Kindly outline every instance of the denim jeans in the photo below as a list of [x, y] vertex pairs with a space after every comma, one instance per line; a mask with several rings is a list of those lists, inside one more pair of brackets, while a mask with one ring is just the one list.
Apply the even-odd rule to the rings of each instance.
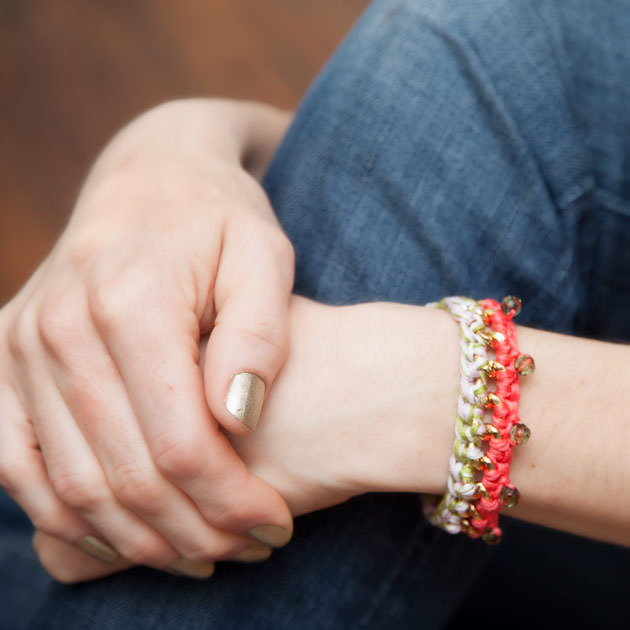
[[[369, 7], [308, 92], [263, 182], [282, 224], [294, 244], [297, 258], [296, 292], [334, 304], [381, 300], [419, 304], [452, 294], [499, 298], [509, 292], [523, 297], [525, 307], [518, 322], [551, 330], [618, 340], [630, 339], [630, 110], [630, 3], [623, 0], [431, 0], [378, 0]], [[258, 566], [220, 565], [211, 581], [198, 583], [140, 568], [97, 582], [69, 587], [53, 583], [39, 567], [29, 544], [29, 524], [7, 497], [0, 498], [0, 628], [64, 629], [227, 628], [257, 629], [426, 628], [478, 626], [497, 627], [618, 625], [629, 620], [624, 598], [630, 578], [628, 551], [507, 520], [505, 541], [497, 548], [440, 532], [422, 520], [417, 496], [365, 495], [337, 507], [297, 519], [294, 541]]]

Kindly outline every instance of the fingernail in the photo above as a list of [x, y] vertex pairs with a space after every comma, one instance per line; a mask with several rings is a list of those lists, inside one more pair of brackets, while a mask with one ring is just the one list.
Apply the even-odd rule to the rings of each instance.
[[176, 574], [196, 579], [206, 579], [212, 576], [214, 572], [215, 566], [213, 562], [197, 562], [183, 558], [179, 558], [169, 565], [169, 569]]
[[289, 530], [276, 525], [261, 525], [249, 530], [248, 534], [253, 538], [262, 543], [274, 547], [281, 547], [287, 544], [291, 538], [292, 532]]
[[109, 564], [113, 563], [120, 557], [117, 551], [109, 545], [98, 538], [93, 536], [86, 536], [76, 541], [76, 546], [84, 552], [93, 557]]
[[248, 372], [245, 372], [234, 375], [227, 394], [225, 403], [228, 411], [250, 429], [254, 430], [258, 422], [262, 408], [265, 392], [265, 383], [258, 375]]
[[266, 545], [253, 545], [244, 549], [232, 557], [231, 560], [246, 563], [252, 563], [264, 561], [270, 557], [272, 553], [272, 548]]

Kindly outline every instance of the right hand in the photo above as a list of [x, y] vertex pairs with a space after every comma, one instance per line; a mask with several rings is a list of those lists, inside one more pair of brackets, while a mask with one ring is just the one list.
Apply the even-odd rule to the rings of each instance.
[[[160, 568], [184, 559], [200, 563], [227, 558], [253, 544], [251, 536], [275, 546], [288, 542], [293, 523], [286, 503], [275, 490], [248, 471], [218, 426], [244, 436], [253, 428], [260, 409], [242, 414], [243, 396], [228, 411], [225, 401], [233, 376], [240, 373], [255, 373], [269, 389], [288, 353], [288, 305], [293, 279], [293, 250], [277, 223], [262, 189], [233, 156], [229, 159], [208, 150], [216, 135], [227, 146], [220, 124], [208, 125], [209, 111], [204, 101], [188, 101], [160, 107], [132, 123], [106, 149], [91, 172], [67, 228], [52, 251], [17, 296], [0, 311], [0, 483], [25, 510], [38, 530], [67, 543], [84, 543], [86, 535], [98, 537], [128, 561]], [[205, 368], [211, 379], [204, 392], [198, 349], [200, 334], [211, 332]], [[261, 404], [264, 387], [248, 399]]]

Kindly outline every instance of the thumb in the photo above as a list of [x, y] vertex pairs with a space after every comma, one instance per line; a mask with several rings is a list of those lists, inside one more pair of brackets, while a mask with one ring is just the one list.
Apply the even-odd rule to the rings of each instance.
[[246, 434], [255, 429], [260, 416], [265, 396], [288, 355], [289, 326], [288, 309], [294, 274], [294, 258], [292, 245], [278, 226], [258, 220], [245, 223], [235, 221], [226, 227], [214, 294], [216, 317], [206, 350], [205, 361], [205, 386], [208, 403], [212, 414], [225, 429], [236, 434]]

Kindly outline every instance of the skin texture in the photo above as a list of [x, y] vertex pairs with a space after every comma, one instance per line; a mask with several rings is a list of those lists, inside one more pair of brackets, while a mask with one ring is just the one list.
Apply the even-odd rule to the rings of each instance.
[[[249, 414], [246, 424], [227, 410], [224, 399], [235, 374], [256, 373], [269, 389], [288, 352], [288, 305], [293, 279], [293, 251], [255, 177], [246, 170], [261, 172], [290, 118], [287, 114], [261, 105], [202, 100], [172, 102], [148, 112], [122, 130], [103, 151], [89, 174], [65, 231], [27, 284], [0, 312], [0, 483], [21, 505], [39, 530], [73, 544], [88, 536], [100, 537], [129, 560], [161, 568], [183, 558], [202, 563], [231, 556], [253, 543], [247, 532], [274, 524], [291, 537], [292, 521], [289, 509], [277, 491], [249, 473], [221, 430], [247, 436], [256, 422]], [[210, 333], [204, 367], [212, 377], [204, 385], [199, 367], [199, 338]], [[284, 543], [277, 535], [272, 544]]]
[[[291, 350], [286, 365], [280, 373], [264, 409], [260, 430], [248, 438], [234, 436], [230, 439], [251, 470], [280, 491], [296, 515], [330, 506], [367, 491], [444, 492], [448, 458], [452, 447], [458, 383], [459, 348], [457, 327], [447, 313], [422, 307], [379, 303], [340, 307], [327, 306], [295, 296], [291, 304]], [[627, 347], [517, 327], [520, 348], [536, 357], [537, 371], [522, 382], [521, 415], [533, 432], [529, 443], [516, 449], [511, 476], [521, 492], [521, 503], [509, 513], [519, 518], [622, 545], [630, 545], [630, 467], [623, 455], [630, 431], [625, 420], [626, 396], [623, 385], [628, 380]], [[47, 570], [67, 581], [89, 579], [126, 568], [128, 564], [109, 566], [71, 554], [67, 559], [58, 542], [37, 537], [37, 548]], [[606, 382], [590, 378], [594, 370], [610, 375]], [[602, 398], [610, 401], [606, 414], [600, 414]], [[410, 338], [418, 352], [409, 353]]]

